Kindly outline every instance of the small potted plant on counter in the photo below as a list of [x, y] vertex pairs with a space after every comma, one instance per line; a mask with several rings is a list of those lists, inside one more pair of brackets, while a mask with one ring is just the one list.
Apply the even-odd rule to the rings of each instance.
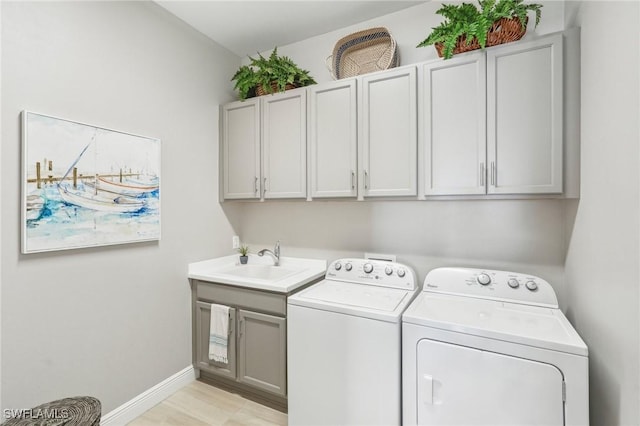
[[461, 53], [518, 40], [526, 33], [528, 19], [527, 15], [529, 11], [535, 11], [536, 17], [535, 26], [540, 22], [542, 4], [524, 4], [522, 0], [479, 0], [480, 8], [468, 3], [444, 5], [435, 12], [446, 18], [439, 26], [435, 27], [429, 36], [416, 47], [422, 47], [434, 44], [440, 58], [450, 59], [453, 54]]
[[231, 80], [236, 82], [234, 88], [238, 90], [240, 99], [243, 100], [255, 96], [260, 96], [271, 93], [278, 92], [282, 92], [289, 89], [316, 84], [316, 81], [309, 75], [309, 71], [299, 68], [295, 62], [286, 56], [278, 56], [276, 47], [267, 59], [258, 52], [258, 58], [248, 57], [251, 61], [249, 65], [244, 65], [240, 67], [234, 75]]
[[240, 255], [240, 263], [243, 264], [247, 264], [248, 260], [249, 246], [243, 244], [237, 249]]

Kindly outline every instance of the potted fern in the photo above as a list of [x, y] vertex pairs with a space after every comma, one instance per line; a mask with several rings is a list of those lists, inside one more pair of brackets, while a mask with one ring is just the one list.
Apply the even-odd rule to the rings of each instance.
[[479, 8], [473, 4], [468, 3], [444, 5], [435, 12], [446, 18], [439, 26], [433, 28], [431, 34], [416, 47], [435, 45], [438, 55], [447, 59], [451, 58], [454, 54], [518, 40], [523, 36], [526, 31], [528, 19], [527, 15], [529, 11], [534, 11], [536, 16], [535, 26], [540, 22], [542, 4], [524, 4], [522, 0], [479, 0]]
[[251, 61], [249, 65], [244, 65], [240, 67], [234, 75], [231, 80], [236, 82], [234, 88], [238, 90], [240, 99], [244, 100], [250, 97], [288, 90], [288, 89], [307, 86], [317, 82], [309, 75], [309, 71], [299, 68], [295, 62], [286, 56], [278, 56], [276, 47], [267, 59], [258, 52], [258, 58], [248, 57]]

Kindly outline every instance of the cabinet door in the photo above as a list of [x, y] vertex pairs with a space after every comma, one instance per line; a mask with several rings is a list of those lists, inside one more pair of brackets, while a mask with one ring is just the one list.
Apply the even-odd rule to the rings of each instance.
[[274, 198], [306, 198], [306, 90], [299, 89], [262, 97], [263, 175], [263, 195], [265, 199]]
[[563, 72], [562, 35], [554, 35], [530, 42], [513, 44], [487, 50], [488, 144], [489, 176], [489, 193], [512, 194], [547, 193], [561, 193], [563, 188], [562, 176], [563, 154]]
[[416, 67], [407, 67], [395, 70], [363, 77], [362, 82], [362, 138], [363, 162], [362, 166], [363, 192], [364, 197], [385, 196], [417, 196], [417, 112], [416, 89]]
[[319, 86], [311, 86], [309, 90], [310, 101], [309, 106], [310, 168], [311, 196], [315, 198], [326, 197], [355, 197], [357, 193], [356, 185], [357, 159], [357, 115], [356, 80], [347, 80]]
[[477, 52], [447, 60], [428, 63], [422, 66], [420, 84], [420, 136], [424, 149], [425, 195], [455, 195], [482, 194], [486, 193], [485, 180], [486, 144], [486, 62], [484, 52]]
[[222, 140], [223, 148], [222, 175], [224, 191], [223, 195], [225, 199], [244, 199], [259, 198], [260, 156], [260, 109], [259, 99], [234, 102], [222, 107]]
[[209, 372], [236, 379], [236, 346], [235, 319], [236, 313], [234, 308], [230, 308], [228, 347], [228, 363], [226, 364], [213, 361], [209, 359], [209, 337], [211, 310], [211, 305], [203, 302], [196, 302], [196, 338], [194, 351], [196, 351], [196, 367]]
[[239, 335], [238, 380], [249, 385], [280, 395], [286, 395], [286, 323], [284, 318], [239, 309], [238, 315], [239, 323]]

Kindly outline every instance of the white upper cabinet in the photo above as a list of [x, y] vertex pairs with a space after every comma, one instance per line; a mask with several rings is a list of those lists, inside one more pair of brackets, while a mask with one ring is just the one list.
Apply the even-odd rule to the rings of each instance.
[[241, 102], [235, 102], [222, 106], [222, 147], [223, 167], [222, 174], [224, 199], [248, 199], [260, 197], [259, 181], [260, 177], [260, 98]]
[[306, 131], [306, 89], [298, 89], [261, 97], [262, 105], [263, 179], [262, 179], [264, 199], [277, 198], [306, 198]]
[[529, 42], [515, 43], [487, 50], [487, 117], [489, 177], [488, 194], [512, 194], [561, 193], [563, 188], [563, 68], [562, 35], [553, 35]]
[[[419, 197], [491, 195], [515, 195], [562, 194], [565, 187], [574, 194], [579, 168], [575, 116], [577, 84], [574, 80], [579, 61], [563, 55], [563, 34], [553, 34], [528, 41], [511, 43], [413, 66], [407, 66], [228, 104], [222, 107], [222, 131], [221, 174], [224, 199], [333, 198]], [[578, 33], [569, 33], [570, 52], [579, 50]], [[566, 113], [569, 132], [565, 143], [563, 124]]]
[[430, 62], [422, 65], [420, 70], [419, 95], [420, 106], [419, 127], [420, 139], [423, 143], [424, 163], [424, 195], [458, 195], [485, 194], [486, 144], [486, 63], [484, 51], [454, 57], [450, 60]]
[[356, 79], [349, 79], [321, 85], [314, 85], [309, 88], [309, 147], [311, 196], [315, 198], [328, 197], [357, 197], [357, 108]]
[[362, 77], [361, 127], [362, 191], [363, 197], [388, 196], [417, 196], [417, 130], [416, 67], [404, 67]]

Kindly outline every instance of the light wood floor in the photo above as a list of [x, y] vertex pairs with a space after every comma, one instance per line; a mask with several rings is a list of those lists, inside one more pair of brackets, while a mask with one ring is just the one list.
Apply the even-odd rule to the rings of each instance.
[[178, 391], [131, 422], [128, 426], [154, 426], [158, 425], [177, 426], [221, 425], [228, 426], [248, 425], [257, 426], [287, 425], [287, 415], [236, 395], [208, 385], [198, 381], [194, 381]]

